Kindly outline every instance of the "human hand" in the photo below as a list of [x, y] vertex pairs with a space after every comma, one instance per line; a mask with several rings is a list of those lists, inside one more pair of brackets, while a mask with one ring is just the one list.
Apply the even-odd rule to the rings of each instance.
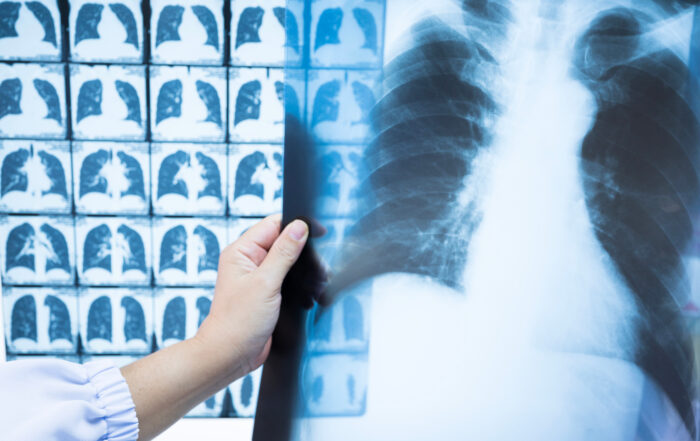
[[215, 293], [209, 315], [202, 324], [195, 337], [223, 357], [227, 357], [234, 374], [238, 377], [258, 368], [266, 359], [270, 351], [271, 339], [280, 311], [282, 283], [289, 270], [299, 257], [309, 235], [308, 226], [303, 221], [297, 220], [291, 223], [280, 234], [281, 216], [275, 215], [267, 218], [250, 228], [236, 241], [224, 249], [220, 256]]

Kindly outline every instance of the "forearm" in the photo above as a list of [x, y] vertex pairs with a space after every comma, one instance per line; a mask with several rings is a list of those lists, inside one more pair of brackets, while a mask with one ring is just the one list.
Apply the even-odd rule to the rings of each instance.
[[244, 369], [230, 350], [224, 352], [224, 348], [215, 345], [205, 344], [199, 339], [195, 337], [156, 352], [121, 369], [122, 374], [125, 378], [132, 396], [139, 422], [139, 440], [150, 440], [174, 423], [194, 407], [246, 373]]
[[247, 230], [240, 239], [221, 252], [215, 293], [209, 314], [199, 328], [195, 337], [150, 355], [121, 369], [129, 387], [139, 424], [139, 440], [150, 440], [186, 414], [191, 409], [248, 372], [257, 368], [264, 362], [270, 350], [272, 333], [278, 317], [281, 300], [280, 289], [285, 276], [300, 254], [308, 236], [308, 228], [304, 222], [295, 221], [280, 234], [280, 216], [269, 217]]

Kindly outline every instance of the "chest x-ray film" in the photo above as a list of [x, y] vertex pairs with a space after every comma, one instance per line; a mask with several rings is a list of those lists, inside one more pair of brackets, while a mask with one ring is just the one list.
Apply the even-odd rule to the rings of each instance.
[[[313, 239], [283, 288], [283, 311], [263, 375], [254, 440], [697, 440], [692, 319], [697, 310], [692, 288], [697, 278], [700, 141], [700, 11], [695, 0], [430, 0], [289, 0], [287, 20], [304, 30], [300, 41], [288, 39], [285, 93], [287, 121], [285, 145], [284, 221], [302, 217], [311, 222]], [[305, 297], [314, 286], [317, 260], [329, 275], [324, 305], [304, 310]]]

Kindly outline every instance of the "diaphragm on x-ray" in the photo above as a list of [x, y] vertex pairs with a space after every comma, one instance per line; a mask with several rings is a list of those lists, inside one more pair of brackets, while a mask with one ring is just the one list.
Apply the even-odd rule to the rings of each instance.
[[[697, 439], [692, 315], [696, 314], [697, 223], [700, 200], [700, 12], [697, 1], [647, 0], [461, 0], [289, 0], [286, 14], [302, 28], [303, 41], [286, 45], [291, 60], [285, 72], [306, 95], [295, 100], [286, 95], [284, 221], [301, 217], [311, 222], [313, 239], [284, 286], [282, 312], [262, 381], [254, 440], [463, 440], [626, 440]], [[309, 280], [320, 262], [330, 276], [324, 298], [328, 305], [304, 310]]]

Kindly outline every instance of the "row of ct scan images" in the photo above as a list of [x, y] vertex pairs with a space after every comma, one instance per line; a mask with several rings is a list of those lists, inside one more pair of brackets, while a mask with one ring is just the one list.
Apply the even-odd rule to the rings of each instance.
[[0, 264], [2, 268], [2, 281], [4, 285], [48, 285], [71, 286], [77, 282], [85, 286], [151, 286], [152, 282], [159, 286], [213, 286], [216, 280], [219, 256], [223, 249], [260, 219], [110, 217], [30, 216], [0, 216]]
[[[9, 140], [0, 142], [0, 213], [23, 214], [70, 214], [74, 203], [77, 214], [148, 215], [151, 211], [156, 215], [177, 215], [220, 216], [226, 215], [263, 217], [282, 210], [283, 149], [281, 145], [230, 144], [136, 143]], [[324, 213], [328, 217], [346, 216], [355, 209], [362, 162], [362, 149], [357, 146], [323, 146], [316, 161], [321, 181]]]
[[[262, 368], [259, 369], [237, 380], [226, 388], [220, 391], [191, 410], [185, 417], [216, 418], [220, 417], [247, 418], [254, 418], [257, 405]], [[48, 359], [59, 359], [75, 363], [106, 362], [118, 367], [123, 367], [141, 358], [133, 355], [19, 355], [9, 354], [6, 361]]]
[[[302, 0], [231, 0], [230, 36], [224, 36], [224, 0], [152, 0], [144, 5], [150, 7], [150, 32], [145, 32], [141, 0], [70, 0], [69, 5], [69, 57], [72, 61], [93, 62], [143, 63], [145, 57], [144, 46], [149, 45], [150, 63], [162, 64], [222, 65], [227, 58], [232, 65], [257, 66], [283, 66], [286, 62], [288, 66], [307, 64], [317, 67], [375, 67], [381, 62], [384, 7], [383, 0], [312, 0], [307, 7]], [[62, 34], [59, 8], [56, 0], [4, 1], [0, 5], [0, 59], [19, 60], [62, 61]], [[308, 62], [304, 59], [304, 8], [310, 7], [311, 30]], [[230, 57], [225, 56], [226, 46], [223, 41], [229, 37]]]
[[[282, 143], [284, 136], [285, 114], [304, 120], [317, 141], [324, 143], [363, 143], [368, 133], [370, 112], [376, 101], [379, 79], [379, 71], [313, 70], [308, 71], [265, 68], [224, 68], [106, 65], [20, 64], [0, 64], [0, 137], [17, 138], [100, 140], [161, 141], [222, 142], [227, 140], [233, 142]], [[70, 80], [70, 106], [66, 94], [66, 74]], [[146, 99], [147, 81], [150, 86], [150, 110]], [[67, 114], [70, 107], [71, 133], [68, 133]]]
[[76, 212], [80, 214], [109, 214], [148, 215], [152, 206], [155, 215], [201, 215], [224, 216], [227, 212], [234, 216], [254, 216], [261, 217], [281, 211], [282, 197], [283, 149], [281, 145], [166, 144], [128, 143], [97, 142], [51, 142], [10, 140], [0, 142], [0, 212], [70, 214], [74, 198]]
[[[99, 359], [101, 354], [121, 354], [113, 360], [117, 365], [126, 364], [156, 348], [163, 348], [193, 336], [210, 311], [212, 290], [164, 288], [154, 290], [134, 288], [24, 288], [10, 287], [3, 290], [3, 303], [6, 343], [12, 358], [19, 354], [57, 354], [72, 361]], [[309, 338], [302, 376], [302, 389], [306, 410], [312, 416], [346, 416], [363, 414], [366, 402], [367, 372], [367, 355], [369, 346], [371, 293], [362, 287], [346, 295], [332, 307], [315, 310], [308, 318]], [[260, 379], [259, 370], [233, 384], [230, 390], [237, 416], [250, 416], [255, 407], [251, 395], [256, 395]], [[200, 409], [204, 413], [198, 416], [216, 416], [223, 396], [217, 394]]]
[[[155, 347], [162, 348], [194, 336], [209, 313], [213, 296], [213, 288], [118, 288], [4, 287], [2, 295], [2, 305], [7, 351], [12, 354], [147, 354]], [[314, 314], [314, 323], [310, 323], [308, 353], [316, 354], [337, 353], [367, 353], [369, 341], [369, 323], [371, 295], [364, 293], [345, 296], [337, 305]]]

